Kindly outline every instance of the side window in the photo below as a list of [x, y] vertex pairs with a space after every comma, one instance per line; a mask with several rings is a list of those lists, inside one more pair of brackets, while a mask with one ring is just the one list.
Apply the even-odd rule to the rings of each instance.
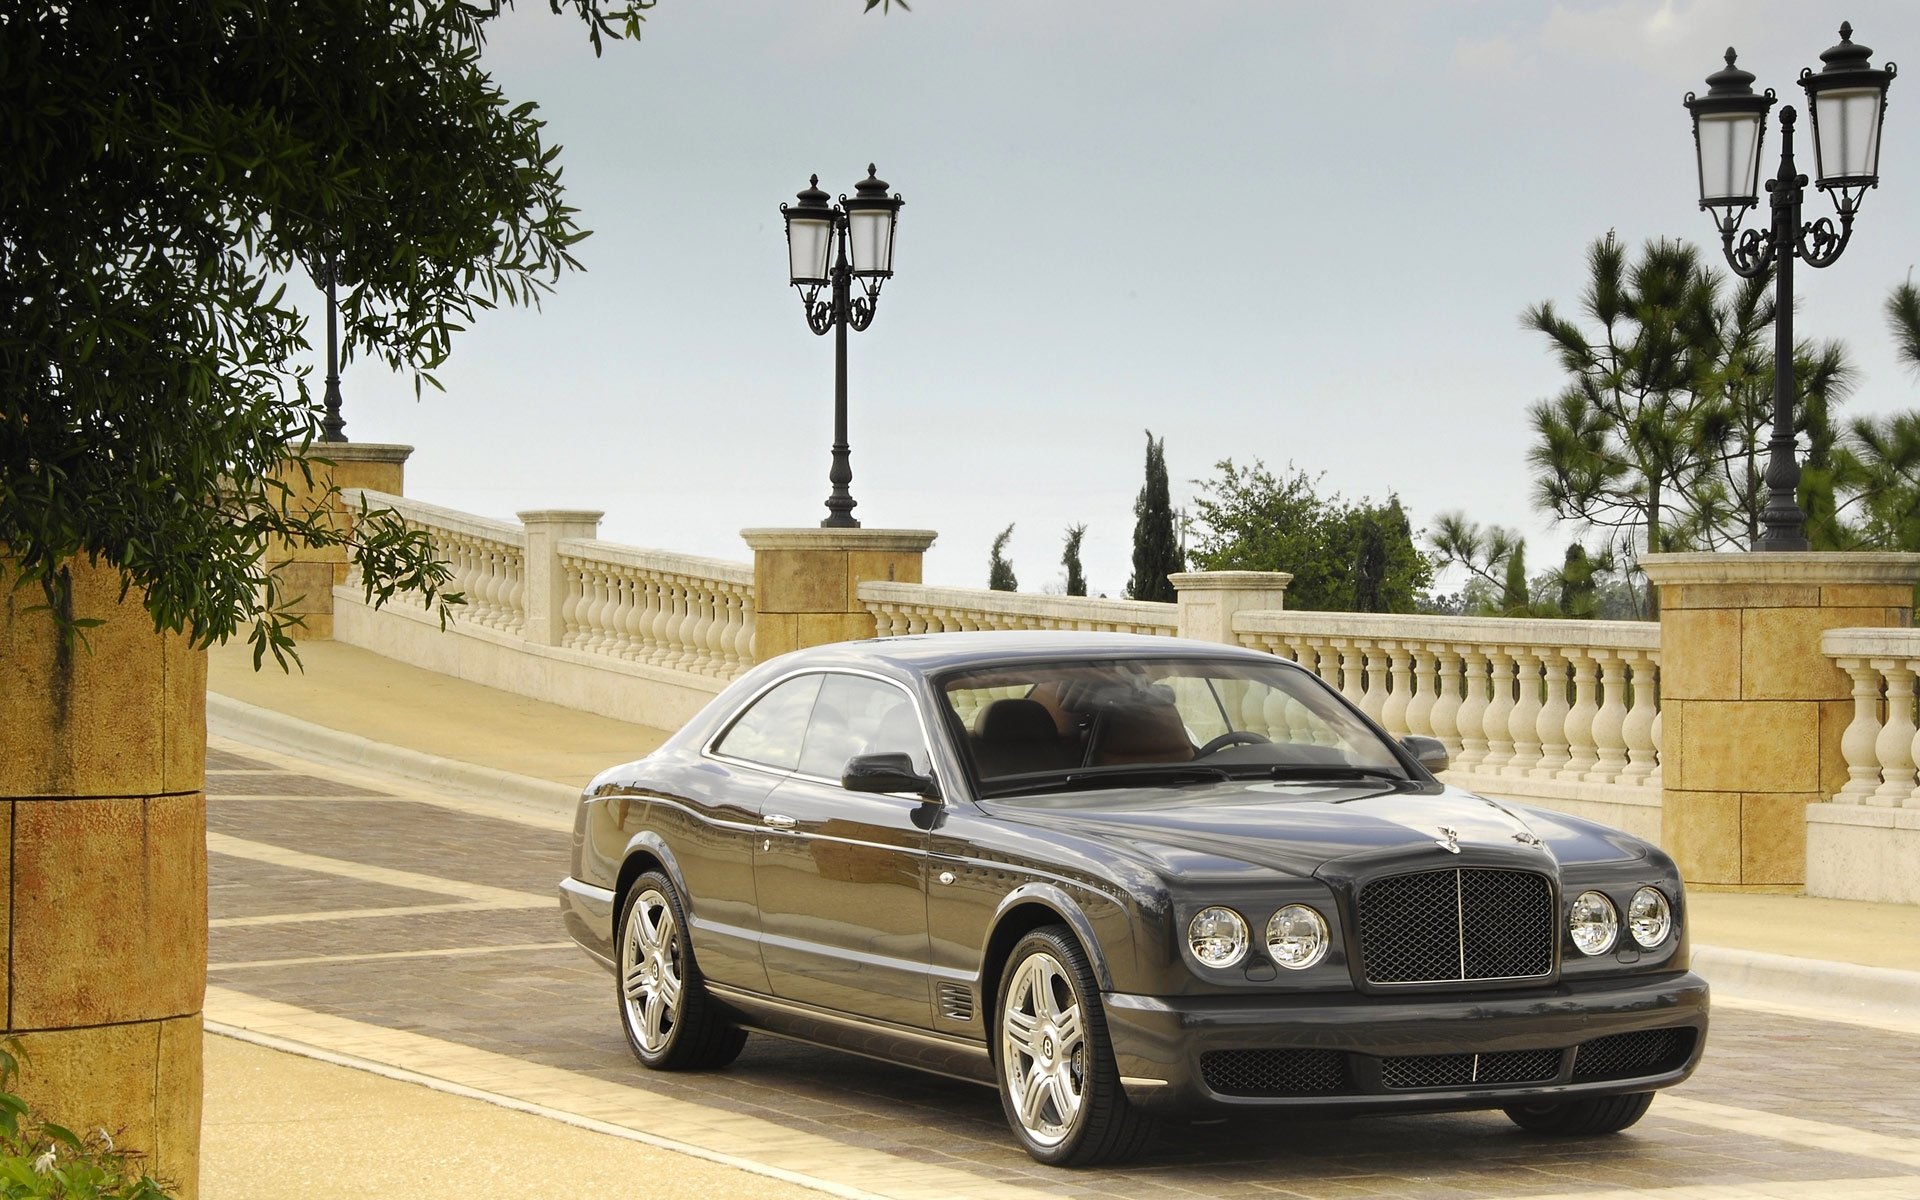
[[836, 674], [827, 676], [810, 720], [798, 770], [805, 774], [838, 781], [848, 760], [856, 755], [878, 753], [906, 753], [912, 760], [917, 773], [930, 773], [929, 752], [910, 696], [897, 687], [866, 677]]
[[809, 715], [822, 688], [823, 675], [809, 674], [786, 681], [759, 698], [733, 725], [714, 746], [717, 753], [783, 770], [791, 770], [799, 763]]

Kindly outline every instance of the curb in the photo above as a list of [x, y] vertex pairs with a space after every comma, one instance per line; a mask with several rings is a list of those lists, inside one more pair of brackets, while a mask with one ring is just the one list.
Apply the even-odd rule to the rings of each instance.
[[1716, 998], [1753, 1000], [1866, 1021], [1882, 1018], [1920, 1022], [1920, 972], [1812, 959], [1698, 944], [1692, 951], [1692, 970], [1709, 980]]
[[322, 726], [212, 692], [207, 693], [208, 730], [212, 734], [299, 757], [314, 758], [344, 766], [362, 768], [437, 787], [451, 787], [504, 801], [571, 823], [581, 792], [567, 785], [420, 752]]

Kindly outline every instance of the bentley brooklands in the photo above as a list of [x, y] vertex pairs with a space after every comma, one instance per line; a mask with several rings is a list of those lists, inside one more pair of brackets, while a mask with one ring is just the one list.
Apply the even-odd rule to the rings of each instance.
[[613, 973], [616, 1015], [639, 1062], [655, 1070], [711, 1069], [733, 1061], [751, 1031], [829, 1046], [997, 1087], [1013, 1136], [1036, 1160], [1068, 1166], [1120, 1160], [1139, 1150], [1160, 1118], [1279, 1108], [1337, 1112], [1496, 1109], [1536, 1134], [1607, 1134], [1628, 1127], [1699, 1062], [1707, 1025], [1708, 987], [1689, 970], [1685, 896], [1673, 860], [1648, 842], [1570, 815], [1474, 795], [1437, 781], [1447, 751], [1433, 738], [1393, 739], [1319, 677], [1272, 654], [1170, 638], [1026, 632], [912, 636], [815, 647], [752, 669], [651, 756], [601, 773], [583, 793], [560, 907], [571, 937]]

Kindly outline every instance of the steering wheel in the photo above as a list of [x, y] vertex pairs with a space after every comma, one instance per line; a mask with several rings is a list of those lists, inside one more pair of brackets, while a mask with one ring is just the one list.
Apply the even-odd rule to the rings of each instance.
[[1247, 730], [1232, 730], [1215, 737], [1207, 742], [1196, 751], [1195, 758], [1202, 758], [1230, 746], [1240, 744], [1271, 744], [1271, 738], [1258, 732]]

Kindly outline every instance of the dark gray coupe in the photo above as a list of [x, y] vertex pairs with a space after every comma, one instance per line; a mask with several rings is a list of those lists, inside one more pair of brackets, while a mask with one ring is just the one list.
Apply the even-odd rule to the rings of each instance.
[[615, 975], [617, 1011], [635, 1055], [654, 1070], [718, 1067], [735, 1059], [751, 1029], [997, 1086], [1014, 1135], [1035, 1159], [1066, 1166], [1119, 1160], [1142, 1146], [1156, 1116], [1285, 1107], [1331, 1111], [1501, 1109], [1524, 1129], [1547, 1134], [1610, 1134], [1636, 1122], [1658, 1089], [1686, 1079], [1703, 1051], [1709, 989], [1689, 968], [1683, 888], [1672, 859], [1645, 841], [1565, 814], [1481, 798], [1435, 781], [1446, 752], [1432, 739], [1393, 740], [1314, 674], [1267, 654], [1168, 638], [1028, 632], [918, 636], [832, 645], [790, 654], [749, 671], [650, 757], [603, 772], [585, 791], [576, 820], [572, 874], [559, 887], [568, 932]]

